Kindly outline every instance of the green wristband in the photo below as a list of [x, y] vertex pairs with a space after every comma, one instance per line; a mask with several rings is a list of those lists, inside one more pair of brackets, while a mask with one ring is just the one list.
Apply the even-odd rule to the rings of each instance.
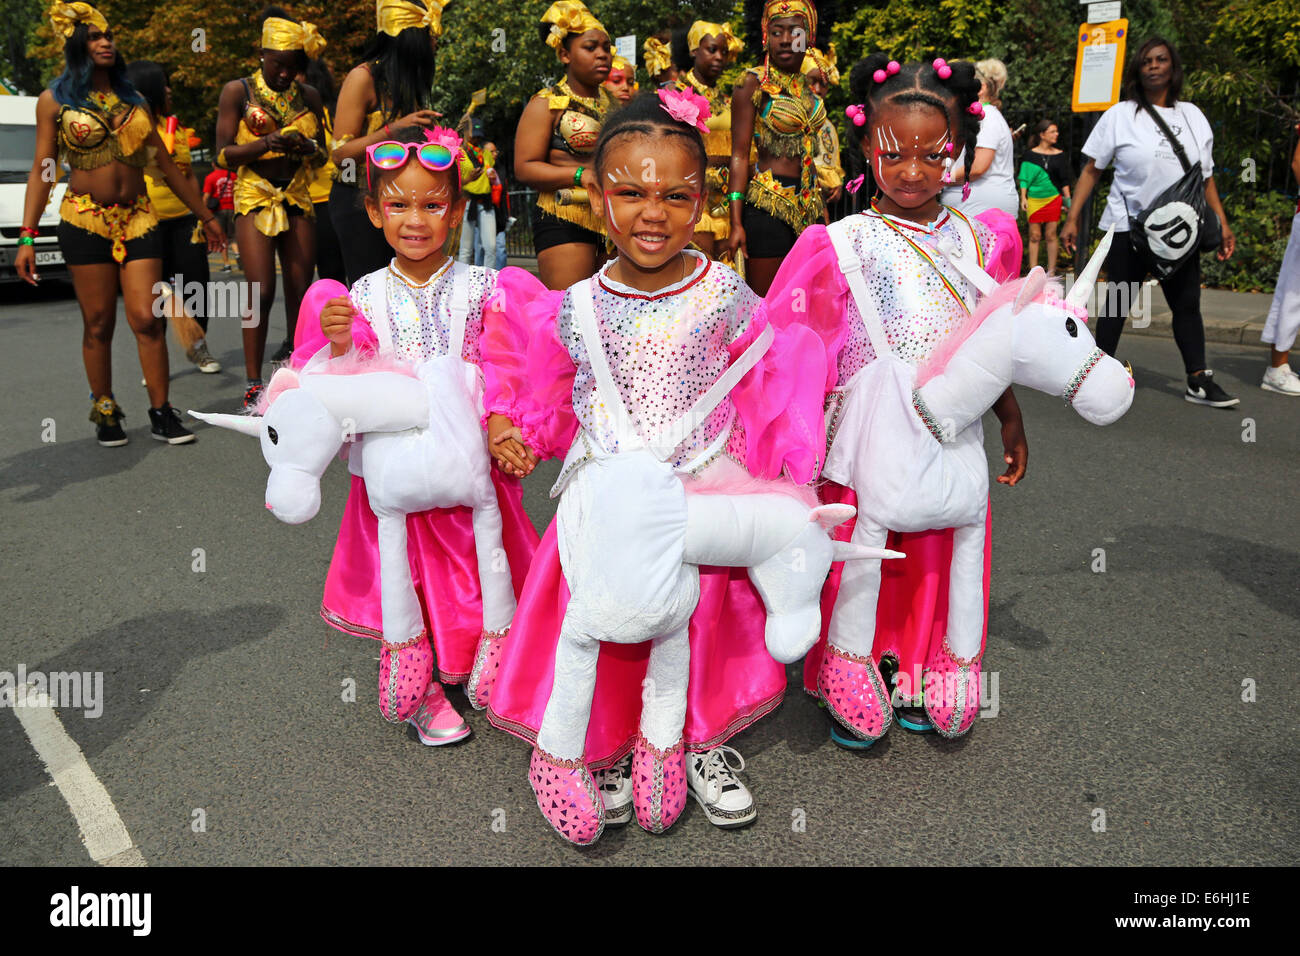
[[573, 180], [574, 186], [581, 186], [582, 175], [586, 167], [578, 166], [574, 174]]
[[730, 201], [744, 201], [746, 197], [744, 193], [732, 191], [727, 194], [727, 199]]
[[34, 238], [31, 236], [21, 236], [17, 241], [17, 246], [30, 246], [34, 245]]

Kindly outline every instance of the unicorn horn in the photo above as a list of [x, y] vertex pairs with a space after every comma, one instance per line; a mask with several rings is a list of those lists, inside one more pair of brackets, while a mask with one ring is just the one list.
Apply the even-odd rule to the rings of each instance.
[[906, 557], [905, 553], [883, 548], [877, 548], [851, 542], [833, 541], [833, 555], [832, 560], [836, 562], [860, 559], [897, 559]]
[[202, 413], [192, 410], [188, 410], [188, 414], [193, 418], [209, 424], [243, 433], [255, 438], [260, 437], [261, 424], [262, 420], [261, 416], [254, 416], [214, 413]]
[[1075, 283], [1065, 298], [1066, 303], [1073, 306], [1086, 306], [1090, 298], [1093, 288], [1112, 243], [1114, 227], [1113, 225], [1105, 235]]

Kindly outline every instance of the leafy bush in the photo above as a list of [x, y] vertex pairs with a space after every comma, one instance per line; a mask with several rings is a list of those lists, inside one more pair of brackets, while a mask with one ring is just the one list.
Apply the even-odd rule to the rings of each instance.
[[1278, 276], [1296, 208], [1295, 199], [1279, 192], [1262, 193], [1254, 196], [1240, 192], [1224, 199], [1225, 211], [1236, 238], [1236, 247], [1233, 257], [1222, 263], [1213, 255], [1203, 256], [1201, 262], [1204, 285], [1244, 292], [1272, 292]]

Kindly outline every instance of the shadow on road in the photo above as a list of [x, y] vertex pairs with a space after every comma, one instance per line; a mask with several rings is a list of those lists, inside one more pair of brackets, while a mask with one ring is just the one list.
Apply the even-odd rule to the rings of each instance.
[[[24, 661], [27, 673], [103, 673], [102, 716], [88, 719], [82, 709], [59, 708], [58, 713], [67, 731], [94, 767], [94, 756], [122, 738], [130, 736], [138, 724], [147, 719], [178, 674], [191, 661], [263, 638], [275, 629], [285, 617], [285, 611], [275, 603], [237, 605], [208, 615], [178, 609], [131, 619], [91, 635], [50, 658]], [[50, 782], [34, 759], [6, 760], [8, 768], [0, 778], [0, 803], [34, 787]], [[30, 747], [15, 722], [3, 736], [15, 735]], [[19, 661], [6, 662], [4, 667], [16, 673]], [[202, 700], [193, 702], [194, 707], [202, 707]], [[229, 689], [213, 688], [213, 694]]]
[[79, 416], [75, 421], [55, 420], [56, 441], [42, 444], [0, 461], [0, 491], [27, 489], [14, 500], [24, 503], [50, 498], [71, 485], [128, 471], [163, 444], [151, 439], [147, 415], [130, 415], [123, 424], [130, 440], [128, 445], [116, 448], [100, 448], [96, 442], [93, 425]]

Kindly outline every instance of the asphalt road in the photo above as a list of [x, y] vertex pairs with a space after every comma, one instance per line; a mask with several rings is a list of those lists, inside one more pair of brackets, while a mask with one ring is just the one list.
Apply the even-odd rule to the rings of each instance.
[[[1210, 346], [1218, 379], [1243, 400], [1239, 410], [1208, 410], [1182, 402], [1180, 364], [1172, 341], [1129, 336], [1121, 353], [1134, 364], [1139, 394], [1129, 416], [1104, 431], [1082, 422], [1055, 398], [1021, 391], [1032, 452], [1028, 479], [1014, 490], [994, 485], [994, 572], [986, 670], [998, 675], [998, 711], [957, 744], [897, 731], [864, 755], [835, 749], [815, 703], [800, 692], [796, 669], [783, 707], [736, 740], [760, 814], [754, 827], [730, 832], [713, 828], [693, 803], [670, 833], [655, 838], [632, 825], [581, 851], [555, 837], [538, 813], [526, 778], [529, 748], [470, 712], [473, 740], [458, 747], [426, 749], [380, 719], [375, 702], [376, 647], [328, 628], [315, 613], [347, 485], [340, 465], [326, 477], [321, 515], [304, 527], [281, 526], [262, 506], [266, 468], [249, 438], [200, 426], [196, 444], [175, 448], [151, 441], [133, 339], [122, 319], [115, 344], [116, 390], [132, 443], [114, 450], [95, 445], [78, 345], [81, 325], [74, 301], [51, 290], [20, 294], [0, 288], [0, 379], [5, 385], [0, 458], [0, 671], [104, 673], [103, 715], [66, 708], [57, 711], [147, 863], [184, 865], [405, 863], [1018, 864], [1295, 864], [1300, 846], [1296, 639], [1300, 636], [1300, 548], [1295, 487], [1300, 470], [1300, 402], [1258, 390], [1264, 352], [1238, 346]], [[65, 865], [91, 862], [72, 814], [12, 709], [0, 717], [0, 864]], [[236, 322], [211, 329], [212, 350], [230, 371], [200, 376], [173, 345], [172, 403], [180, 409], [235, 410], [242, 387]], [[550, 518], [547, 472], [532, 481], [527, 504], [539, 528]], [[357, 703], [342, 701], [347, 678], [358, 684]]]

